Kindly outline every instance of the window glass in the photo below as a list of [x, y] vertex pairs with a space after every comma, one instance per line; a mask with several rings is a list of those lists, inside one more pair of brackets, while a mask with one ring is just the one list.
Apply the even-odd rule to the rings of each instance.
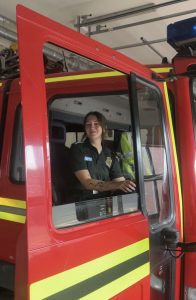
[[[74, 142], [81, 143], [84, 134], [83, 121], [85, 115], [90, 111], [97, 111], [103, 114], [107, 120], [107, 129], [104, 140], [104, 147], [110, 150], [111, 155], [104, 160], [103, 165], [111, 160], [111, 164], [118, 164], [121, 171], [121, 175], [128, 179], [135, 181], [135, 167], [132, 134], [132, 127], [130, 113], [129, 99], [127, 94], [123, 93], [122, 94], [92, 95], [77, 97], [58, 97], [51, 103], [49, 108], [50, 114], [50, 120], [49, 124], [50, 132], [56, 133], [56, 137], [50, 134], [51, 175], [52, 179], [53, 201], [53, 223], [57, 228], [61, 228], [93, 221], [133, 212], [138, 210], [138, 194], [135, 192], [129, 193], [125, 193], [119, 190], [115, 192], [106, 192], [98, 193], [94, 191], [87, 193], [82, 190], [80, 192], [80, 197], [78, 197], [77, 185], [74, 189], [71, 181], [73, 177], [72, 167], [70, 165], [70, 148]], [[52, 127], [64, 127], [64, 139], [59, 132]], [[91, 157], [86, 155], [83, 160], [88, 158], [90, 164]]]
[[11, 154], [10, 175], [11, 178], [14, 182], [19, 183], [24, 183], [25, 181], [25, 170], [24, 149], [23, 133], [22, 120], [22, 112], [21, 107], [18, 107], [16, 111], [14, 125], [13, 138]]
[[145, 201], [148, 215], [149, 215], [149, 219], [152, 224], [164, 222], [170, 218], [171, 214], [171, 208], [169, 184], [168, 175], [169, 177], [166, 155], [166, 147], [164, 137], [163, 126], [160, 102], [160, 97], [157, 90], [147, 86], [141, 82], [137, 82], [137, 91], [139, 111], [139, 124], [140, 128], [142, 152], [144, 176]]

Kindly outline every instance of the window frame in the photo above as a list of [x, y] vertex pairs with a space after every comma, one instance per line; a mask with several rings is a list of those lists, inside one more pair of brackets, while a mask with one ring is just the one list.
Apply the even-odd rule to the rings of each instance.
[[[194, 106], [194, 101], [193, 86], [193, 81], [195, 81], [196, 83], [196, 77], [192, 78], [191, 77], [190, 84], [190, 103], [192, 115], [193, 129], [194, 131], [195, 143], [196, 145], [196, 103]], [[195, 96], [196, 98], [196, 95]]]
[[166, 126], [166, 118], [162, 93], [159, 87], [152, 82], [151, 82], [146, 79], [136, 75], [133, 72], [130, 76], [130, 88], [132, 100], [131, 102], [133, 106], [132, 111], [134, 114], [132, 118], [133, 122], [136, 128], [132, 132], [136, 132], [137, 138], [136, 136], [137, 147], [136, 145], [137, 150], [136, 157], [137, 162], [136, 163], [139, 167], [138, 171], [135, 173], [139, 175], [138, 181], [139, 183], [139, 195], [141, 195], [140, 203], [142, 204], [142, 209], [145, 215], [150, 219], [147, 212], [145, 199], [144, 184], [144, 173], [142, 155], [141, 138], [140, 136], [139, 111], [137, 95], [137, 83], [143, 84], [143, 85], [148, 87], [156, 91], [158, 96], [158, 105], [160, 109], [160, 116], [164, 142], [165, 148], [167, 167], [168, 176], [169, 194], [168, 194], [170, 201], [170, 213], [167, 219], [160, 223], [156, 223], [150, 224], [151, 232], [155, 232], [159, 231], [167, 225], [172, 225], [175, 221], [174, 198], [173, 182], [171, 169], [169, 167], [171, 164], [171, 156]]
[[[66, 94], [65, 93], [61, 94], [56, 94], [49, 98], [48, 103], [48, 119], [51, 111], [50, 107], [51, 105], [55, 100], [63, 98], [63, 99], [68, 98], [80, 97], [83, 98], [93, 96], [120, 95], [124, 94], [127, 95], [127, 98], [130, 109], [131, 110], [130, 104], [131, 100], [130, 98], [128, 86], [127, 85], [127, 90], [111, 91], [111, 92], [107, 90], [106, 92], [102, 91], [98, 92], [86, 92]], [[141, 207], [140, 198], [138, 190], [135, 192], [129, 194], [135, 194], [137, 195], [138, 207], [137, 211], [129, 212], [116, 215], [108, 215], [104, 218], [98, 219], [99, 222], [108, 219], [116, 217], [124, 216], [124, 215], [136, 213], [143, 213]], [[79, 226], [82, 224], [86, 224], [98, 221], [96, 220], [88, 220], [90, 221], [83, 222], [80, 224], [74, 224], [70, 226], [62, 227], [54, 227], [57, 229], [65, 229], [65, 230], [71, 227], [74, 227]], [[115, 128], [115, 127], [117, 123], [113, 122], [109, 122], [110, 126], [111, 124], [111, 129]], [[131, 125], [133, 127], [132, 114], [130, 114], [131, 122], [131, 124], [129, 124], [129, 130]], [[122, 129], [127, 130], [127, 125], [122, 124], [121, 130]], [[69, 114], [67, 114], [68, 118], [68, 123], [70, 120], [74, 123], [72, 119]], [[135, 150], [135, 142], [133, 137], [133, 146]], [[118, 193], [115, 193], [114, 196], [118, 196]], [[135, 169], [137, 169], [136, 164], [136, 160], [135, 163]], [[127, 79], [127, 84], [130, 84], [128, 83], [129, 81], [127, 77]], [[134, 137], [133, 129], [132, 127], [132, 133]], [[123, 196], [123, 193], [119, 194]], [[97, 200], [98, 200], [102, 198], [97, 198]], [[135, 152], [134, 150], [134, 156], [135, 154], [136, 150]], [[53, 226], [55, 226], [54, 224], [53, 222]]]

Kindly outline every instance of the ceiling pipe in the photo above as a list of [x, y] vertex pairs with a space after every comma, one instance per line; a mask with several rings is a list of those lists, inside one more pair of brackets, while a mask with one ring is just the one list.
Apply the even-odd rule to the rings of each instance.
[[[174, 1], [170, 1], [162, 3], [156, 5], [153, 3], [151, 3], [133, 8], [109, 14], [104, 15], [97, 17], [84, 19], [83, 21], [74, 25], [74, 26], [78, 28], [83, 27], [89, 26], [103, 22], [108, 22], [115, 19], [126, 17], [140, 13], [148, 12], [151, 10], [153, 10], [167, 6], [175, 4], [178, 4], [182, 2], [189, 1], [187, 0], [172, 0]], [[79, 18], [82, 19], [82, 16]]]
[[141, 38], [142, 42], [147, 46], [160, 57], [163, 59], [164, 57], [161, 53], [154, 48], [150, 43], [149, 45], [149, 41], [142, 37]]
[[1, 37], [12, 42], [16, 42], [17, 40], [17, 34], [14, 32], [10, 30], [0, 26], [0, 37]]
[[173, 18], [180, 16], [186, 15], [189, 14], [196, 13], [196, 9], [192, 9], [192, 10], [185, 11], [168, 15], [163, 16], [150, 19], [140, 21], [132, 23], [130, 23], [113, 27], [103, 29], [101, 28], [96, 28], [96, 30], [94, 31], [90, 31], [90, 34], [88, 35], [92, 36], [92, 35], [104, 33], [123, 29], [137, 26], [141, 25], [158, 21], [166, 19]]
[[15, 24], [17, 23], [12, 20], [2, 15], [0, 15], [0, 22], [4, 23], [8, 25], [12, 24], [15, 25], [17, 25]]
[[[129, 44], [117, 47], [112, 48], [115, 50], [120, 50], [124, 49], [137, 47], [146, 45], [142, 42], [142, 43]], [[157, 43], [166, 42], [167, 40], [165, 37], [164, 39], [152, 40], [147, 42], [148, 44], [149, 45]]]
[[101, 22], [107, 22], [114, 19], [117, 19], [125, 17], [129, 15], [136, 14], [143, 12], [143, 9], [149, 8], [153, 11], [154, 3], [147, 3], [149, 4], [142, 5], [128, 9], [119, 11], [119, 12], [110, 13], [102, 16], [91, 18], [92, 16], [92, 14], [79, 16], [77, 18], [77, 23], [73, 25], [78, 28], [76, 29], [80, 32], [80, 28], [83, 27], [89, 26], [100, 23]]

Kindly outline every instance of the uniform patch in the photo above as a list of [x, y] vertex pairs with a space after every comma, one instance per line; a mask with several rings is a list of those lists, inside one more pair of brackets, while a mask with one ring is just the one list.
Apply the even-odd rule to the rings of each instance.
[[88, 156], [85, 156], [84, 159], [86, 161], [92, 161], [92, 157]]
[[110, 168], [112, 164], [112, 158], [111, 157], [107, 157], [105, 162], [108, 167]]

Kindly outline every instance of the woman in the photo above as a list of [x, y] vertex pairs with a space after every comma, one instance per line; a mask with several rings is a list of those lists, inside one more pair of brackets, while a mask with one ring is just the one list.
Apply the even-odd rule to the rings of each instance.
[[131, 180], [126, 180], [122, 175], [120, 167], [117, 159], [109, 148], [104, 145], [104, 138], [106, 131], [106, 119], [101, 113], [94, 111], [87, 114], [84, 119], [84, 129], [85, 133], [83, 138], [83, 142], [73, 144], [70, 150], [71, 160], [71, 169], [74, 175], [71, 186], [77, 191], [80, 196], [80, 200], [90, 199], [93, 194], [101, 193], [100, 196], [103, 195], [103, 192], [122, 190], [124, 192], [131, 192], [135, 190], [135, 185]]

